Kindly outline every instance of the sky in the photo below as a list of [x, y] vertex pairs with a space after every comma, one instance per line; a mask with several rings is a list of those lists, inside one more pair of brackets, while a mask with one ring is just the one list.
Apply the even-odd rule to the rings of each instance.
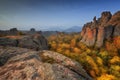
[[87, 22], [93, 21], [92, 20], [95, 15], [98, 19], [100, 17], [101, 13], [101, 12], [106, 11], [111, 11], [112, 14], [120, 10], [120, 0], [0, 0], [0, 30], [6, 30], [15, 27], [21, 30], [29, 30], [30, 28], [34, 28], [37, 30], [46, 30], [65, 29], [74, 26], [81, 26], [81, 27]]

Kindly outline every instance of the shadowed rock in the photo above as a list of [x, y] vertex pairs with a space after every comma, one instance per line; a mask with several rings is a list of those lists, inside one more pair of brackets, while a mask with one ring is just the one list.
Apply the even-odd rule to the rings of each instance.
[[15, 39], [5, 38], [1, 37], [3, 38], [0, 38], [0, 45], [3, 46], [17, 46], [17, 41]]
[[39, 34], [36, 34], [32, 36], [25, 36], [18, 40], [19, 44], [17, 45], [20, 47], [32, 49], [37, 50], [41, 50], [48, 49], [48, 43], [46, 39], [45, 40], [45, 36], [44, 38], [43, 36]]
[[21, 47], [35, 50], [44, 50], [48, 49], [48, 43], [46, 39], [44, 39], [46, 38], [39, 34], [34, 34], [34, 35], [20, 36], [9, 36], [2, 38], [4, 37], [0, 37], [0, 45], [3, 46], [10, 46]]

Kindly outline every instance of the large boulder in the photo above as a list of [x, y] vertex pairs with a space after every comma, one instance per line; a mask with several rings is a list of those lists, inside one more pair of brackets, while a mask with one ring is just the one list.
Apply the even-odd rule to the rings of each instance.
[[18, 45], [20, 47], [32, 49], [37, 50], [41, 50], [48, 49], [48, 43], [46, 39], [45, 40], [45, 36], [44, 38], [43, 36], [39, 34], [34, 34], [36, 35], [29, 36], [25, 36], [19, 39], [18, 42], [19, 42]]
[[48, 43], [46, 39], [44, 39], [46, 38], [39, 34], [35, 34], [33, 35], [19, 36], [7, 36], [3, 38], [2, 36], [0, 39], [0, 45], [3, 46], [10, 46], [19, 47], [31, 49], [36, 50], [44, 50], [48, 49]]
[[64, 56], [61, 54], [55, 52], [49, 51], [34, 51], [27, 49], [13, 47], [9, 47], [3, 48], [5, 47], [0, 47], [0, 80], [92, 80], [92, 79], [86, 72], [78, 62], [74, 61], [69, 58]]

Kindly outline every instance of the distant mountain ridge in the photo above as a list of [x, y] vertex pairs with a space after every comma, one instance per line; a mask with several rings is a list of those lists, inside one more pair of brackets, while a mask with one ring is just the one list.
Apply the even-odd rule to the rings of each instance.
[[70, 28], [69, 28], [63, 31], [66, 32], [80, 32], [82, 29], [82, 27], [78, 26], [74, 26]]

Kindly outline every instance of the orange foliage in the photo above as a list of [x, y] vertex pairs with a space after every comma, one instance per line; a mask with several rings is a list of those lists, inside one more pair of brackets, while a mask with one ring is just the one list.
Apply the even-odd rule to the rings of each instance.
[[120, 36], [116, 37], [114, 37], [114, 43], [117, 48], [120, 49]]
[[70, 54], [70, 50], [67, 49], [67, 51], [66, 49], [64, 53], [68, 55]]
[[117, 50], [116, 46], [112, 43], [108, 42], [106, 42], [106, 46], [105, 44], [107, 51], [108, 51], [112, 53], [111, 55], [114, 55], [112, 56], [117, 55]]
[[78, 42], [77, 45], [80, 49], [85, 50], [86, 50], [87, 46], [81, 42]]
[[63, 49], [62, 51], [62, 48], [59, 47], [59, 49], [58, 47], [56, 51], [60, 53], [62, 53]]
[[20, 36], [6, 36], [6, 38], [16, 39], [20, 39], [22, 37]]
[[70, 45], [71, 47], [75, 47], [76, 43], [76, 40], [74, 39], [72, 39]]
[[56, 36], [54, 35], [53, 35], [49, 37], [49, 41], [51, 41], [56, 40]]
[[96, 79], [99, 80], [115, 80], [115, 77], [113, 75], [103, 74], [98, 78]]
[[81, 53], [80, 49], [76, 47], [74, 49], [73, 47], [73, 52], [77, 53]]
[[51, 44], [51, 46], [52, 50], [56, 50], [57, 49], [57, 45], [54, 40]]
[[66, 43], [63, 43], [62, 46], [62, 48], [66, 48], [69, 49], [70, 47], [70, 45]]
[[93, 71], [95, 70], [90, 70], [90, 72], [89, 72], [91, 76], [95, 78], [96, 76], [95, 72]]

